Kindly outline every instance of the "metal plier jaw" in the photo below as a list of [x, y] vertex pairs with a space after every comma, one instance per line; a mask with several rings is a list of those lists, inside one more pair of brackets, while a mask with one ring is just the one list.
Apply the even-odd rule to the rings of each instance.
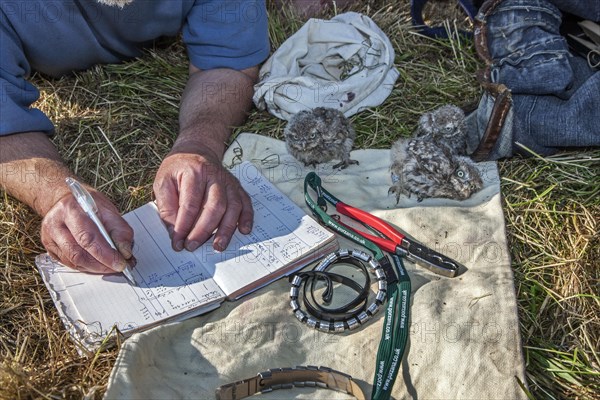
[[461, 267], [464, 269], [462, 265], [450, 258], [428, 247], [404, 237], [401, 242], [401, 244], [396, 247], [396, 255], [404, 256], [410, 261], [423, 267], [437, 274], [448, 277], [456, 277], [458, 274]]

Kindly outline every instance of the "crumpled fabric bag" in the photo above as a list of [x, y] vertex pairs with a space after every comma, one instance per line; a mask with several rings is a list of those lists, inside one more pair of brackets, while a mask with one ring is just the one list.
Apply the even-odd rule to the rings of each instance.
[[281, 46], [267, 61], [260, 70], [260, 81], [255, 87], [254, 102], [259, 109], [268, 111], [278, 118], [288, 120], [297, 112], [321, 106], [338, 109], [348, 117], [357, 113], [365, 108], [380, 105], [389, 95], [400, 72], [394, 67], [395, 53], [391, 42], [382, 30], [367, 16], [353, 12], [338, 15], [330, 20], [311, 19], [297, 32], [284, 42]]

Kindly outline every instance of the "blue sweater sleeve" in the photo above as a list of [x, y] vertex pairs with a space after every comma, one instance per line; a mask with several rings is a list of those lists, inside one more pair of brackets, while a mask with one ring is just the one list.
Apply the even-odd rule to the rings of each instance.
[[183, 29], [183, 38], [187, 48], [190, 62], [199, 69], [228, 68], [239, 70], [251, 67], [259, 64], [267, 58], [270, 52], [267, 23], [267, 16], [265, 0], [196, 0], [186, 19]]
[[19, 40], [10, 27], [2, 21], [0, 28], [0, 135], [5, 135], [22, 132], [41, 131], [50, 134], [54, 132], [54, 127], [48, 117], [38, 109], [30, 107], [39, 97], [39, 90], [24, 78], [30, 74], [30, 66], [26, 59]]
[[[75, 8], [69, 3], [64, 3], [63, 15], [69, 15], [68, 26], [59, 25], [60, 20], [50, 27], [34, 25], [28, 27], [25, 20], [17, 29], [4, 12], [4, 6], [0, 8], [0, 135], [31, 131], [54, 132], [54, 125], [40, 110], [32, 107], [39, 97], [39, 91], [26, 79], [33, 68], [49, 73], [80, 69], [96, 63], [115, 62], [121, 58], [114, 56], [111, 50], [123, 50], [122, 43], [127, 51], [123, 58], [136, 56], [129, 48], [165, 34], [174, 34], [181, 27], [191, 63], [200, 69], [229, 68], [240, 70], [257, 65], [268, 57], [270, 50], [268, 36], [265, 0], [186, 0], [179, 3], [165, 0], [161, 2], [139, 2], [140, 12], [150, 13], [152, 18], [159, 18], [151, 25], [136, 26], [124, 18], [130, 15], [121, 10], [108, 9], [102, 14], [94, 14], [96, 19], [89, 19], [90, 10]], [[33, 32], [48, 31], [48, 40], [36, 41], [34, 33], [30, 33], [33, 28]], [[77, 30], [81, 30], [82, 34], [67, 41], [60, 38]], [[66, 56], [63, 50], [70, 46], [78, 51]], [[101, 41], [94, 34], [96, 28], [105, 34]], [[32, 3], [35, 7], [42, 7], [45, 3]], [[108, 49], [99, 43], [109, 43]], [[120, 16], [117, 20], [112, 19], [114, 15]], [[179, 15], [174, 10], [181, 9]]]

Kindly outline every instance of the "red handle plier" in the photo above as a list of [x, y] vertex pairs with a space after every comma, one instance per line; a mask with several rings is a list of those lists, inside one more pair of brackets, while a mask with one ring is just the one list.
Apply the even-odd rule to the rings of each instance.
[[346, 225], [356, 233], [375, 243], [384, 250], [390, 253], [405, 257], [409, 260], [438, 274], [449, 277], [453, 277], [457, 276], [461, 265], [452, 259], [418, 242], [407, 237], [401, 233], [384, 220], [369, 213], [340, 201], [335, 205], [336, 209], [339, 213], [359, 221], [368, 227], [381, 233], [386, 238], [367, 233]]
[[322, 187], [318, 175], [311, 172], [305, 180], [305, 191], [306, 191], [306, 184], [313, 188], [318, 195], [316, 206], [310, 196], [305, 192], [305, 198], [309, 207], [314, 209], [317, 205], [326, 210], [326, 201], [335, 206], [337, 212], [360, 222], [368, 228], [381, 234], [380, 236], [362, 231], [337, 220], [341, 224], [355, 233], [374, 243], [383, 250], [403, 257], [437, 274], [449, 277], [454, 277], [458, 275], [460, 269], [466, 268], [454, 260], [408, 237], [401, 233], [386, 221], [367, 212], [342, 202]]

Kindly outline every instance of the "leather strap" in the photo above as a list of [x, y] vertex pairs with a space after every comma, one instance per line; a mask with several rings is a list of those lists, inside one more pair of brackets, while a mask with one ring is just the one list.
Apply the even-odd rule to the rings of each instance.
[[360, 400], [367, 400], [362, 390], [350, 375], [325, 367], [307, 366], [298, 366], [294, 368], [278, 368], [259, 373], [254, 377], [231, 383], [218, 387], [215, 394], [217, 400], [234, 400], [246, 398], [260, 392], [268, 392], [280, 389], [290, 389], [294, 387], [317, 387], [339, 391], [349, 394]]
[[491, 55], [490, 56], [487, 40], [487, 18], [503, 0], [486, 0], [481, 6], [477, 15], [474, 19], [474, 43], [476, 51], [481, 60], [485, 62], [486, 66], [484, 77], [489, 78], [489, 70], [493, 62]]
[[472, 159], [477, 162], [489, 159], [491, 152], [495, 146], [510, 110], [512, 103], [512, 98], [510, 90], [504, 84], [493, 83], [491, 80], [491, 67], [493, 63], [489, 50], [487, 39], [488, 31], [487, 18], [503, 0], [488, 0], [483, 3], [474, 21], [474, 43], [476, 51], [479, 57], [485, 64], [485, 68], [477, 73], [477, 78], [482, 86], [495, 100], [484, 134], [478, 146], [471, 156]]
[[[477, 148], [475, 150], [471, 155], [472, 159], [477, 162], [488, 160], [493, 149], [494, 148], [499, 137], [511, 107], [512, 101], [511, 92], [504, 84], [494, 85], [493, 89], [496, 91], [494, 96], [495, 100], [486, 129]], [[485, 87], [485, 83], [481, 85]]]

